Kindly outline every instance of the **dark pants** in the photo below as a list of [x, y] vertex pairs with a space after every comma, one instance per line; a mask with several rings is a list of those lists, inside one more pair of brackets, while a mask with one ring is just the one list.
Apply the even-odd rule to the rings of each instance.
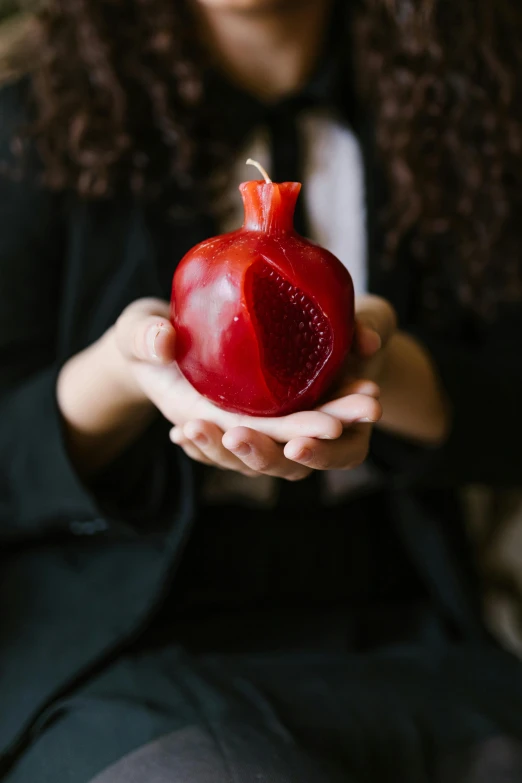
[[[91, 783], [172, 783], [178, 781], [197, 783], [228, 783], [236, 780], [245, 783], [260, 783], [265, 780], [274, 783], [303, 783], [312, 780], [316, 783], [326, 783], [325, 778], [310, 772], [309, 765], [303, 769], [302, 758], [294, 760], [291, 773], [271, 770], [267, 764], [268, 754], [257, 766], [252, 761], [242, 769], [241, 776], [232, 777], [218, 750], [209, 744], [205, 737], [198, 736], [198, 730], [188, 730], [186, 734], [166, 736], [130, 755], [94, 779]], [[522, 780], [522, 745], [508, 738], [496, 737], [461, 750], [445, 762], [433, 776], [434, 783], [518, 783]], [[352, 779], [345, 776], [337, 779], [343, 783], [349, 783]], [[393, 771], [385, 778], [392, 781]]]
[[522, 682], [519, 665], [503, 654], [487, 650], [466, 650], [429, 653], [420, 649], [392, 649], [373, 655], [274, 653], [255, 656], [223, 656], [198, 660], [172, 647], [131, 654], [117, 662], [67, 701], [53, 707], [34, 742], [7, 779], [8, 783], [223, 783], [357, 783], [368, 781], [412, 783], [489, 783], [522, 781], [522, 757], [517, 740], [522, 738]]
[[47, 712], [29, 746], [4, 783], [194, 783], [470, 783], [522, 781], [519, 746], [522, 735], [522, 677], [519, 663], [491, 648], [454, 648], [445, 626], [388, 521], [385, 500], [377, 498], [343, 512], [318, 518], [315, 513], [283, 516], [228, 511], [219, 522], [210, 515], [196, 527], [171, 594], [139, 643]]

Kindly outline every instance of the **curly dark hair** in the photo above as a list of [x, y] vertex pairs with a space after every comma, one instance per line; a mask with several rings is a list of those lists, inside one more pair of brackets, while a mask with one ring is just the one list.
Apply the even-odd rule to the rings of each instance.
[[[441, 263], [451, 266], [463, 302], [485, 314], [498, 302], [520, 297], [522, 273], [519, 223], [522, 204], [522, 6], [512, 0], [362, 0], [354, 31], [360, 91], [375, 121], [377, 145], [389, 179], [390, 197], [385, 216], [386, 240], [385, 263], [393, 259], [400, 244], [408, 238], [412, 253], [430, 278], [436, 280]], [[206, 172], [218, 170], [231, 156], [230, 142], [216, 133], [204, 92], [205, 51], [199, 42], [187, 3], [182, 0], [52, 0], [40, 16], [43, 52], [33, 79], [38, 112], [35, 132], [50, 188], [73, 188], [85, 197], [104, 197], [123, 185], [138, 191], [160, 193], [167, 177], [200, 198], [208, 179]]]

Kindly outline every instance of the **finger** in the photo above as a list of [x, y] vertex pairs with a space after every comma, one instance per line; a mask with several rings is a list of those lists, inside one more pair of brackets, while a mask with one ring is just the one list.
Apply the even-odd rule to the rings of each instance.
[[359, 395], [363, 395], [377, 399], [380, 397], [381, 391], [379, 386], [374, 381], [363, 379], [358, 379], [347, 385], [342, 386], [343, 391], [342, 395], [337, 396]]
[[304, 436], [322, 439], [334, 439], [342, 435], [343, 425], [336, 418], [319, 409], [312, 411], [303, 411], [285, 416], [269, 418], [228, 415], [228, 426], [221, 427], [226, 430], [236, 426], [244, 426], [266, 435], [279, 443], [285, 443], [295, 437]]
[[128, 306], [121, 315], [115, 325], [116, 342], [122, 354], [128, 358], [141, 360], [159, 364], [169, 364], [175, 359], [175, 331], [169, 319], [169, 307], [167, 303], [156, 299], [141, 299]]
[[194, 446], [194, 444], [189, 441], [184, 441], [181, 447], [187, 456], [193, 460], [198, 462], [209, 466], [216, 467], [212, 462], [205, 457], [201, 450]]
[[219, 408], [197, 393], [193, 387], [181, 376], [177, 381], [177, 392], [169, 392], [176, 409], [174, 417], [169, 411], [166, 405], [162, 411], [165, 417], [173, 423], [179, 424], [194, 420], [211, 421], [224, 432], [238, 426], [244, 426], [260, 432], [283, 444], [295, 437], [304, 436], [331, 439], [341, 436], [343, 429], [343, 424], [332, 416], [319, 410], [302, 412], [280, 417], [253, 417], [230, 412]]
[[219, 467], [213, 464], [201, 451], [196, 444], [184, 436], [182, 427], [173, 427], [169, 433], [170, 440], [176, 445], [181, 447], [189, 457], [204, 464], [212, 465], [215, 467]]
[[182, 437], [176, 445], [182, 448], [186, 455], [195, 461], [199, 462], [203, 464], [212, 466], [213, 464], [201, 451], [196, 445], [189, 440]]
[[367, 422], [374, 423], [380, 420], [382, 413], [382, 409], [378, 400], [372, 397], [360, 394], [350, 394], [328, 402], [319, 409], [334, 416], [345, 426], [359, 422]]
[[360, 358], [370, 358], [378, 352], [382, 346], [382, 340], [380, 334], [374, 329], [359, 322], [356, 325], [354, 340], [354, 349]]
[[171, 428], [169, 432], [169, 437], [172, 442], [176, 445], [182, 445], [186, 440], [185, 436], [184, 438], [182, 427], [176, 426]]
[[327, 470], [352, 469], [361, 464], [366, 458], [368, 454], [371, 426], [362, 424], [348, 431], [340, 438], [335, 441], [328, 442], [307, 438], [301, 438], [290, 441], [284, 448], [285, 456], [289, 459], [313, 469], [323, 471]]
[[376, 382], [366, 379], [356, 377], [349, 382], [348, 377], [358, 372], [358, 368], [354, 367], [349, 370], [347, 366], [347, 377], [340, 376], [332, 386], [319, 409], [321, 411], [326, 403], [350, 395], [363, 395], [377, 399], [381, 396], [381, 390]]
[[[397, 317], [395, 311], [389, 302], [382, 298], [377, 296], [370, 294], [357, 297], [356, 304], [356, 319], [358, 327], [362, 327], [362, 335], [363, 341], [369, 339], [369, 336], [365, 329], [372, 331], [379, 336], [384, 346], [397, 328]], [[356, 338], [360, 338], [361, 328], [356, 333]]]
[[247, 465], [237, 456], [229, 451], [222, 443], [223, 433], [214, 423], [196, 420], [188, 423], [183, 428], [183, 434], [193, 445], [197, 447], [207, 460], [221, 468], [227, 470], [232, 470], [252, 477], [257, 473]]
[[300, 466], [285, 457], [282, 445], [278, 444], [272, 439], [254, 430], [244, 427], [237, 427], [227, 432], [223, 437], [223, 445], [242, 460], [247, 467], [258, 473], [294, 481], [305, 478], [312, 471], [305, 466]]

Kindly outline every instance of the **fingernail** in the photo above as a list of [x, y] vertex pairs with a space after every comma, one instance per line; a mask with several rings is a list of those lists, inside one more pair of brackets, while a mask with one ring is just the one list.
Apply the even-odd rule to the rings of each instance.
[[307, 448], [305, 448], [298, 452], [297, 455], [293, 458], [297, 461], [306, 463], [309, 462], [312, 458], [313, 454], [311, 450]]
[[366, 417], [367, 418], [363, 418], [356, 420], [356, 423], [375, 423], [375, 421], [371, 419]]
[[170, 434], [169, 432], [170, 440], [175, 444], [179, 444], [183, 436], [183, 434], [179, 427], [178, 427], [171, 429]]
[[147, 341], [148, 345], [152, 358], [158, 359], [159, 357], [157, 350], [158, 339], [161, 334], [168, 334], [169, 330], [165, 327], [160, 325], [149, 329], [147, 336]]
[[242, 442], [236, 448], [232, 449], [233, 453], [240, 457], [244, 457], [250, 454], [252, 450], [250, 445], [246, 443]]

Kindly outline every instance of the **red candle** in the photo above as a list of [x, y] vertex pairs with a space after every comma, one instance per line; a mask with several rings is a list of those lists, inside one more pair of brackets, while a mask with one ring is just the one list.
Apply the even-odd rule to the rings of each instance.
[[243, 226], [236, 231], [204, 241], [187, 253], [175, 271], [172, 290], [172, 321], [177, 333], [177, 361], [183, 374], [199, 392], [221, 408], [254, 416], [276, 416], [313, 407], [323, 396], [336, 378], [350, 348], [354, 330], [354, 297], [351, 277], [341, 262], [331, 253], [297, 234], [293, 225], [293, 216], [301, 185], [293, 182], [273, 183], [260, 165], [250, 160], [264, 176], [264, 180], [247, 182], [240, 185], [245, 215]]

